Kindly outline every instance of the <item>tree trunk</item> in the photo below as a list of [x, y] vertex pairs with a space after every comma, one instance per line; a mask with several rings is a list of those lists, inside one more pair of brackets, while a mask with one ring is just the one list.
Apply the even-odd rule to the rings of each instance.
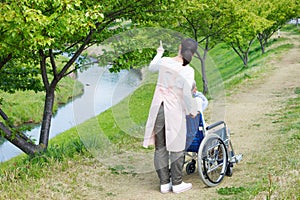
[[236, 48], [235, 48], [233, 44], [230, 45], [233, 49], [238, 55], [243, 62], [245, 68], [246, 67], [248, 66], [248, 59], [249, 47], [248, 50], [244, 51], [243, 51], [240, 46]]
[[43, 148], [43, 149], [47, 149], [48, 145], [49, 136], [50, 132], [51, 121], [52, 117], [54, 100], [55, 96], [55, 90], [56, 84], [51, 84], [49, 88], [50, 89], [46, 91], [46, 95], [44, 107], [43, 118], [41, 126], [41, 129], [39, 143]]
[[202, 69], [202, 73], [203, 89], [203, 93], [205, 96], [208, 92], [208, 83], [206, 73], [206, 59], [208, 51], [208, 49], [204, 49], [203, 58], [201, 61]]
[[265, 49], [266, 41], [264, 39], [263, 34], [261, 34], [259, 33], [257, 37], [257, 38], [259, 41], [262, 53], [263, 55], [265, 53]]
[[[16, 132], [18, 131], [13, 128], [15, 127], [7, 127], [4, 123], [0, 122], [0, 128], [3, 132], [4, 134], [3, 136], [9, 141], [20, 149], [25, 153], [31, 155], [33, 155], [39, 152], [46, 150], [48, 146], [49, 137], [51, 122], [52, 117], [55, 94], [55, 89], [58, 82], [58, 80], [54, 80], [49, 86], [46, 90], [46, 95], [44, 107], [43, 118], [41, 126], [41, 129], [39, 141], [39, 145], [34, 144], [34, 142], [29, 138], [21, 132]], [[8, 121], [8, 118], [6, 114], [0, 109], [0, 116], [6, 121]]]
[[203, 93], [204, 95], [208, 93], [208, 83], [206, 75], [205, 62], [207, 52], [205, 49], [203, 59], [201, 56], [199, 52], [197, 50], [196, 53], [201, 63], [201, 71], [202, 75], [203, 89]]
[[243, 60], [244, 67], [248, 67], [248, 51], [244, 53]]

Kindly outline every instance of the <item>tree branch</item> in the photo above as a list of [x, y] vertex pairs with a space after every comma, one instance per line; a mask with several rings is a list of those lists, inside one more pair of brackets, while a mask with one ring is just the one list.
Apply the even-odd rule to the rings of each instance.
[[54, 56], [53, 51], [52, 49], [49, 49], [49, 55], [52, 68], [54, 77], [55, 79], [57, 75], [57, 66], [56, 65]]
[[183, 16], [186, 20], [190, 26], [191, 26], [193, 31], [194, 37], [195, 40], [198, 41], [197, 34], [197, 29], [196, 28], [190, 19], [184, 15]]
[[12, 59], [12, 53], [11, 53], [7, 55], [4, 59], [0, 61], [0, 69], [10, 60]]
[[49, 82], [47, 73], [46, 64], [46, 57], [43, 51], [44, 50], [39, 50], [39, 53], [41, 57], [40, 64], [41, 73], [45, 89], [46, 89], [47, 92], [49, 88]]
[[1, 116], [5, 121], [8, 120], [8, 117], [0, 107], [0, 114]]
[[59, 81], [63, 76], [64, 78], [65, 74], [70, 67], [76, 60], [80, 55], [85, 48], [85, 47], [89, 42], [91, 40], [92, 36], [95, 31], [95, 29], [91, 29], [89, 33], [85, 39], [83, 43], [80, 47], [74, 54], [66, 64], [63, 68], [58, 74], [57, 77], [57, 81]]

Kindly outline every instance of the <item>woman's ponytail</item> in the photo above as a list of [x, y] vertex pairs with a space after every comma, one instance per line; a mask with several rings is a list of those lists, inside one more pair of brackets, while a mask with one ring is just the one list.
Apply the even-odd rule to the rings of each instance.
[[194, 53], [196, 52], [198, 47], [198, 43], [194, 40], [190, 38], [186, 39], [181, 42], [181, 55], [183, 59], [183, 66], [184, 66], [188, 65], [191, 61]]
[[187, 49], [187, 50], [181, 53], [183, 60], [183, 66], [185, 66], [189, 64], [191, 62], [193, 54], [191, 50]]

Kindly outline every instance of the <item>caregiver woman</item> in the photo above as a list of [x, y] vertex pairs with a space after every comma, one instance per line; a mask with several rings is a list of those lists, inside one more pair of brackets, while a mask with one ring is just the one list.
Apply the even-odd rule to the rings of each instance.
[[[194, 109], [195, 101], [192, 97], [191, 90], [194, 79], [194, 69], [189, 66], [193, 56], [196, 51], [198, 46], [197, 42], [192, 39], [185, 39], [180, 43], [178, 54], [176, 57], [162, 57], [164, 50], [161, 43], [159, 48], [157, 50], [157, 54], [151, 62], [149, 67], [149, 71], [158, 72], [158, 80], [150, 109], [146, 127], [143, 145], [145, 147], [155, 144], [154, 165], [160, 181], [160, 189], [161, 193], [167, 193], [172, 190], [174, 193], [178, 193], [186, 191], [192, 188], [192, 183], [184, 183], [182, 180], [182, 172], [184, 161], [184, 151], [186, 143], [186, 115], [196, 115], [197, 113], [196, 109]], [[171, 164], [171, 170], [169, 170], [169, 159]]]

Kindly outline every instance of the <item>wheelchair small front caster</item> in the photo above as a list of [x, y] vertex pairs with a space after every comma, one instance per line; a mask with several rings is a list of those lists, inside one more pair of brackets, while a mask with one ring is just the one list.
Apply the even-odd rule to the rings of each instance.
[[227, 176], [231, 177], [233, 174], [233, 164], [231, 163], [230, 162], [227, 166], [226, 172], [226, 176]]
[[196, 169], [196, 162], [197, 161], [193, 160], [187, 164], [186, 167], [186, 171], [188, 175], [194, 173]]

